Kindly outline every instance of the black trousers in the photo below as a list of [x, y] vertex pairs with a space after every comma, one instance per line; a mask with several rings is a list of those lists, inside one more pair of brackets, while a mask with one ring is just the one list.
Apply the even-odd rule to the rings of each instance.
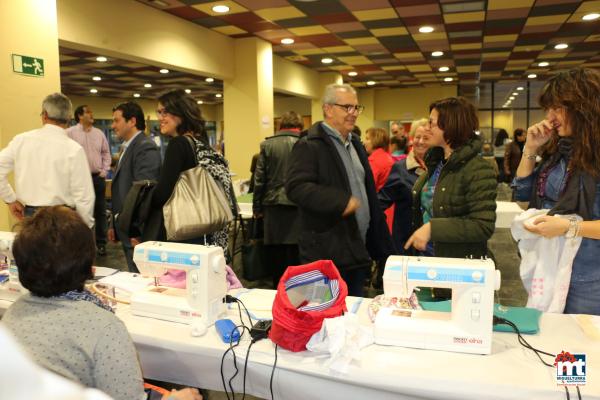
[[107, 241], [107, 220], [106, 213], [105, 190], [106, 184], [105, 179], [98, 174], [92, 174], [92, 177], [95, 194], [94, 214], [95, 224], [95, 233], [96, 245], [106, 245]]
[[272, 274], [273, 284], [273, 289], [276, 289], [281, 277], [289, 265], [290, 266], [299, 265], [299, 261], [298, 246], [295, 244], [278, 244], [276, 245], [264, 245], [266, 262], [270, 269]]

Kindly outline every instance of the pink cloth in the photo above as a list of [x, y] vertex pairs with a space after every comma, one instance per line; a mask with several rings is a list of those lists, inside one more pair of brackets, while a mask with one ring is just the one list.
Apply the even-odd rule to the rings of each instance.
[[[163, 276], [159, 278], [159, 284], [163, 286], [185, 289], [186, 287], [186, 272], [182, 270], [174, 270], [168, 270]], [[230, 267], [226, 265], [226, 270], [227, 290], [234, 289], [243, 288], [242, 284], [237, 277], [234, 271]]]
[[84, 150], [85, 151], [91, 173], [99, 173], [105, 177], [110, 168], [111, 156], [107, 139], [103, 132], [97, 128], [93, 127], [88, 131], [86, 132], [81, 124], [78, 124], [67, 129], [66, 131], [69, 137], [81, 145]]

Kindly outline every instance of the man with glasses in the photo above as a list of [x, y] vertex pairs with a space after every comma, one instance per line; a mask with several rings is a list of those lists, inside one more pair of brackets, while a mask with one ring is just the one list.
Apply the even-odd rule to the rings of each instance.
[[393, 253], [393, 247], [383, 214], [378, 205], [373, 175], [369, 166], [367, 154], [358, 137], [351, 132], [363, 107], [358, 104], [356, 92], [350, 85], [331, 84], [326, 87], [322, 103], [324, 121], [317, 122], [309, 129], [308, 134], [295, 145], [291, 155], [286, 184], [287, 197], [298, 206], [302, 223], [299, 241], [300, 262], [309, 262], [322, 259], [332, 259], [349, 287], [349, 295], [362, 296], [365, 282], [369, 276], [372, 260], [385, 258]]
[[128, 266], [130, 272], [139, 272], [133, 261], [133, 248], [127, 232], [119, 231], [118, 226], [115, 222], [123, 208], [124, 201], [135, 180], [158, 180], [161, 162], [159, 150], [152, 140], [145, 136], [145, 120], [142, 108], [136, 102], [127, 102], [118, 105], [113, 110], [113, 119], [112, 128], [118, 137], [123, 141], [122, 150], [112, 182], [112, 226], [108, 231], [108, 237], [110, 241], [120, 240], [124, 250]]
[[[70, 118], [72, 107], [70, 99], [61, 93], [54, 93], [43, 99], [41, 117], [43, 127], [17, 135], [11, 141], [0, 153], [0, 196], [7, 204], [12, 215], [19, 220], [32, 215], [38, 208], [56, 205], [65, 205], [77, 211], [91, 229], [94, 225], [93, 211], [95, 195], [85, 153], [82, 147], [68, 137], [65, 129]], [[10, 171], [14, 171], [15, 191], [9, 183], [7, 178]]]

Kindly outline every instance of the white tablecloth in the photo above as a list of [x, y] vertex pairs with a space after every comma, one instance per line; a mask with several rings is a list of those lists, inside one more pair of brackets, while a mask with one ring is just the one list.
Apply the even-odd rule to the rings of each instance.
[[[279, 348], [277, 366], [274, 378], [275, 399], [307, 400], [312, 399], [462, 399], [554, 399], [561, 400], [565, 398], [564, 388], [555, 386], [554, 369], [542, 365], [533, 352], [519, 345], [515, 334], [494, 333], [493, 353], [489, 356], [454, 353], [372, 345], [363, 350], [361, 362], [352, 364], [347, 375], [332, 375], [323, 365], [323, 360], [307, 352], [293, 353]], [[196, 338], [190, 336], [190, 328], [185, 325], [132, 316], [127, 307], [121, 307], [116, 313], [126, 324], [138, 349], [145, 377], [223, 391], [219, 369], [222, 355], [228, 346], [221, 341], [212, 326], [204, 337]], [[600, 399], [600, 342], [589, 339], [570, 315], [544, 314], [541, 319], [541, 334], [527, 335], [526, 339], [535, 347], [551, 353], [558, 353], [563, 350], [573, 353], [587, 353], [588, 384], [581, 389], [584, 399]], [[249, 358], [246, 393], [270, 399], [269, 382], [274, 356], [274, 345], [267, 339], [253, 345]], [[243, 292], [240, 296], [252, 313], [260, 317], [267, 317], [275, 291], [255, 289]], [[362, 322], [367, 323], [366, 308], [370, 299], [348, 298], [348, 311], [357, 310]], [[241, 392], [242, 373], [247, 343], [242, 343], [236, 351], [240, 373], [234, 381], [235, 391]], [[227, 357], [225, 375], [229, 378], [233, 373], [231, 355]], [[230, 318], [237, 322], [237, 308], [230, 310]], [[547, 362], [553, 363], [552, 357], [545, 357]], [[572, 396], [576, 396], [575, 390], [571, 388]]]

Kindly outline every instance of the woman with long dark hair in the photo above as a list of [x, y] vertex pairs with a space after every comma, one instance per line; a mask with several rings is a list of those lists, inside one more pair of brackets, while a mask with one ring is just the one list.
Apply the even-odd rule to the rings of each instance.
[[[161, 210], [172, 194], [181, 173], [198, 165], [202, 166], [222, 188], [228, 200], [233, 213], [236, 212], [235, 200], [227, 161], [210, 147], [204, 126], [205, 122], [195, 100], [182, 90], [175, 90], [159, 96], [157, 114], [159, 120], [161, 133], [171, 137], [166, 151], [160, 176], [152, 197], [152, 208]], [[222, 247], [229, 263], [230, 259], [228, 248], [228, 231], [227, 227], [202, 237], [184, 241], [188, 243], [205, 244], [213, 244]], [[166, 233], [163, 225], [159, 240], [165, 240]], [[189, 139], [193, 140], [193, 148], [191, 143]]]
[[[530, 207], [550, 210], [547, 215], [537, 218], [528, 230], [546, 237], [564, 236], [568, 238], [578, 236], [583, 238], [573, 263], [569, 290], [564, 313], [582, 313], [600, 315], [600, 269], [598, 262], [600, 254], [600, 159], [598, 155], [600, 151], [600, 73], [594, 69], [578, 68], [560, 73], [550, 79], [543, 87], [538, 102], [546, 111], [546, 119], [528, 128], [523, 153], [513, 184], [516, 200], [530, 201]], [[558, 217], [554, 214], [577, 214], [584, 219], [580, 222]], [[538, 154], [542, 156], [542, 163], [536, 169], [535, 160]]]

